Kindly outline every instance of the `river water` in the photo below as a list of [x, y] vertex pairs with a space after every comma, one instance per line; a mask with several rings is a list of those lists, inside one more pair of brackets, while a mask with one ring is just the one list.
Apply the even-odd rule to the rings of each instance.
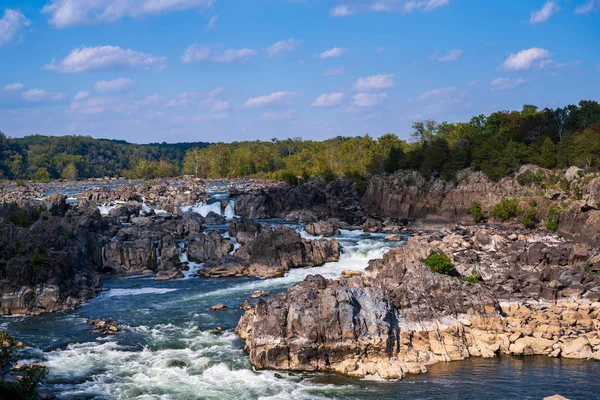
[[[399, 244], [385, 241], [382, 233], [363, 238], [359, 232], [343, 231], [338, 238], [344, 249], [339, 262], [313, 268], [292, 270], [285, 277], [265, 280], [249, 278], [225, 279], [209, 279], [190, 276], [186, 279], [158, 282], [150, 277], [105, 280], [103, 286], [109, 289], [74, 312], [63, 312], [36, 317], [13, 317], [0, 320], [0, 326], [30, 346], [24, 351], [23, 360], [40, 360], [48, 366], [50, 373], [43, 389], [61, 398], [102, 399], [285, 399], [538, 399], [558, 393], [573, 399], [600, 399], [600, 363], [576, 360], [564, 360], [541, 357], [518, 358], [506, 357], [490, 360], [473, 358], [461, 362], [441, 363], [430, 367], [427, 375], [410, 376], [403, 380], [385, 382], [356, 379], [333, 374], [289, 374], [285, 372], [254, 371], [234, 330], [242, 311], [238, 307], [254, 290], [269, 290], [271, 294], [283, 291], [309, 274], [321, 274], [327, 277], [336, 277], [345, 269], [364, 270], [370, 259], [379, 258], [391, 247]], [[120, 331], [114, 336], [97, 338], [86, 323], [87, 318], [113, 319], [119, 323]], [[210, 306], [225, 303], [229, 307], [226, 311], [210, 312]], [[220, 333], [212, 333], [217, 326], [224, 330]]]

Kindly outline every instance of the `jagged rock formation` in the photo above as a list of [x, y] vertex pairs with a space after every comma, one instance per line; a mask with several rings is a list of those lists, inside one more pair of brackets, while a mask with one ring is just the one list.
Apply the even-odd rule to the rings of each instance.
[[321, 181], [311, 181], [305, 184], [294, 187], [274, 187], [241, 195], [236, 198], [235, 210], [237, 215], [258, 219], [278, 218], [290, 221], [313, 222], [326, 219], [337, 219], [352, 225], [358, 225], [364, 222], [365, 217], [360, 200], [355, 191], [353, 182], [341, 180], [326, 184]]
[[[499, 353], [520, 355], [539, 354], [572, 358], [600, 358], [600, 324], [597, 318], [600, 312], [600, 278], [590, 253], [554, 235], [525, 234], [517, 235], [500, 230], [481, 230], [474, 228], [411, 237], [407, 244], [387, 253], [383, 260], [372, 261], [366, 275], [332, 280], [313, 275], [288, 291], [265, 300], [260, 299], [256, 307], [248, 309], [238, 324], [237, 331], [245, 341], [251, 362], [260, 368], [318, 371], [333, 371], [360, 376], [377, 374], [385, 378], [398, 378], [410, 373], [426, 371], [426, 364], [442, 361], [460, 360], [470, 356], [492, 357]], [[429, 254], [442, 251], [451, 256], [456, 265], [455, 277], [434, 273], [422, 263]], [[478, 283], [463, 283], [460, 278], [471, 274], [474, 268], [481, 272], [482, 281]]]
[[82, 302], [95, 296], [99, 289], [100, 277], [97, 267], [101, 262], [101, 249], [106, 236], [114, 234], [110, 221], [102, 219], [97, 209], [64, 210], [64, 198], [55, 198], [56, 202], [50, 205], [38, 205], [20, 208], [13, 204], [0, 204], [0, 314], [37, 314], [65, 309], [72, 309]]
[[305, 226], [305, 231], [309, 234], [315, 236], [323, 236], [328, 237], [333, 236], [340, 233], [339, 229], [337, 229], [332, 222], [326, 221], [321, 221], [317, 222], [310, 223]]
[[[456, 182], [439, 179], [427, 180], [415, 171], [400, 171], [390, 175], [372, 176], [363, 199], [364, 210], [368, 215], [377, 219], [392, 219], [398, 221], [425, 220], [435, 222], [451, 222], [472, 223], [472, 218], [467, 212], [473, 201], [481, 202], [483, 210], [489, 212], [502, 198], [514, 198], [520, 201], [522, 209], [527, 209], [529, 201], [535, 201], [542, 221], [546, 220], [550, 208], [554, 207], [560, 211], [559, 224], [559, 231], [573, 236], [596, 246], [600, 245], [600, 179], [593, 175], [584, 175], [576, 168], [571, 168], [563, 173], [532, 166], [523, 166], [514, 177], [504, 178], [497, 182], [492, 182], [484, 173], [465, 170], [458, 173]], [[533, 182], [523, 179], [519, 184], [520, 176], [534, 177]], [[512, 222], [519, 225], [522, 219], [518, 218]]]
[[322, 265], [327, 262], [338, 261], [340, 253], [340, 247], [338, 241], [324, 239], [314, 240], [302, 239], [299, 233], [290, 228], [284, 226], [272, 227], [255, 223], [246, 219], [236, 219], [230, 223], [229, 233], [234, 233], [241, 246], [236, 252], [234, 256], [213, 260], [204, 265], [200, 272], [204, 276], [211, 277], [236, 276], [255, 276], [264, 278], [281, 276], [291, 268], [309, 267]]

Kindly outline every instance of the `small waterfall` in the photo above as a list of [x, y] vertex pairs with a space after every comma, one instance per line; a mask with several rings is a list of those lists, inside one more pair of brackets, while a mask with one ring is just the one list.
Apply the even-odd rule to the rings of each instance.
[[203, 264], [196, 263], [188, 261], [188, 255], [187, 250], [185, 247], [185, 242], [182, 241], [177, 244], [179, 259], [181, 263], [187, 263], [188, 267], [188, 271], [182, 271], [186, 279], [190, 278], [195, 276], [201, 268]]
[[111, 210], [117, 207], [117, 205], [112, 203], [105, 203], [102, 205], [97, 207], [102, 215], [108, 215]]
[[233, 200], [229, 200], [227, 205], [223, 211], [220, 201], [204, 202], [198, 202], [191, 206], [181, 206], [180, 208], [182, 212], [192, 212], [197, 213], [205, 217], [211, 212], [213, 212], [224, 217], [229, 220], [235, 216], [235, 203]]

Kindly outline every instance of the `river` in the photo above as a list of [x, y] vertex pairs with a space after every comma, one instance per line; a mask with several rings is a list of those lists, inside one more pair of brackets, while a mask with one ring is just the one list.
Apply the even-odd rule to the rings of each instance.
[[[472, 358], [461, 362], [441, 363], [431, 366], [428, 374], [408, 377], [400, 381], [373, 381], [330, 374], [295, 374], [271, 371], [254, 371], [234, 330], [242, 311], [238, 307], [254, 290], [269, 290], [271, 294], [283, 291], [309, 274], [321, 274], [327, 277], [336, 277], [345, 269], [365, 269], [370, 259], [380, 258], [388, 248], [399, 244], [385, 241], [383, 233], [364, 237], [357, 231], [343, 231], [338, 238], [344, 249], [340, 261], [315, 268], [293, 269], [285, 277], [265, 280], [248, 278], [226, 279], [206, 279], [189, 275], [185, 279], [157, 282], [151, 277], [141, 277], [104, 280], [103, 285], [108, 290], [73, 312], [63, 312], [35, 317], [13, 317], [0, 320], [0, 326], [29, 345], [23, 355], [24, 360], [39, 360], [46, 364], [50, 373], [42, 390], [56, 395], [60, 398], [103, 399], [285, 399], [538, 399], [557, 393], [573, 399], [600, 399], [600, 363], [577, 360], [566, 360], [543, 357], [502, 357], [490, 360]], [[97, 338], [86, 323], [87, 318], [111, 319], [118, 321], [120, 331], [114, 336]], [[211, 313], [210, 306], [225, 303], [229, 309]], [[223, 328], [221, 333], [212, 332], [218, 327]], [[302, 225], [292, 225], [301, 232]]]

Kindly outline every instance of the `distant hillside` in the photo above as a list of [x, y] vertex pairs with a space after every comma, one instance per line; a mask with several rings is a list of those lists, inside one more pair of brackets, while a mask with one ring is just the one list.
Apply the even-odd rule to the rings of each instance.
[[121, 140], [96, 139], [85, 136], [50, 136], [34, 135], [21, 138], [8, 138], [0, 131], [0, 178], [45, 180], [62, 178], [69, 179], [130, 175], [135, 171], [142, 176], [172, 176], [180, 173], [184, 156], [188, 149], [208, 147], [209, 143], [200, 142], [188, 143], [170, 143], [134, 144]]

